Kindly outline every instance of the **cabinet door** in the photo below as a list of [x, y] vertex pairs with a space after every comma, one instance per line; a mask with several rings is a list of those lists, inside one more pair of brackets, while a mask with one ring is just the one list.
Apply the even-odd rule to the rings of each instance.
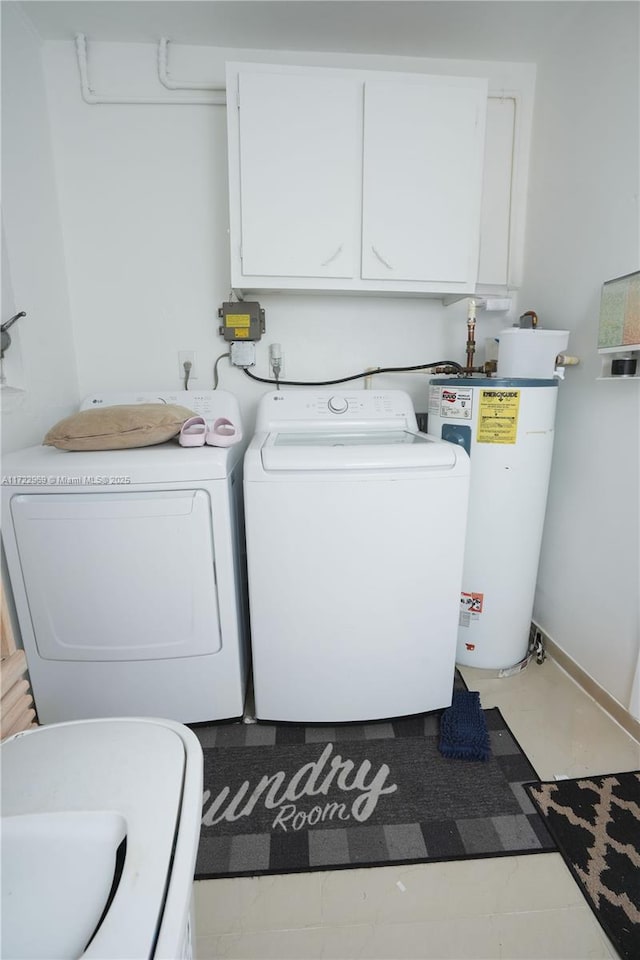
[[477, 275], [482, 167], [487, 90], [485, 80], [432, 77], [391, 82], [384, 80], [366, 81], [364, 95], [364, 153], [362, 277], [366, 279], [475, 284]]
[[357, 275], [361, 194], [360, 181], [362, 107], [362, 82], [337, 76], [246, 72], [239, 75], [239, 115], [241, 275], [267, 277], [350, 278]]
[[511, 224], [516, 100], [512, 97], [490, 97], [487, 106], [486, 137], [481, 220], [478, 283], [500, 288], [509, 284], [510, 276]]

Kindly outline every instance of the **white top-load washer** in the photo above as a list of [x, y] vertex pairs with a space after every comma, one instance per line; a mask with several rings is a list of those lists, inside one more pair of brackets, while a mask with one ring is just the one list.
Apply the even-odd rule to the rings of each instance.
[[255, 706], [258, 719], [311, 723], [358, 721], [421, 713], [451, 704], [469, 483], [469, 459], [463, 448], [419, 433], [410, 396], [400, 391], [321, 391], [303, 390], [271, 392], [262, 398], [258, 411], [256, 431], [245, 455], [244, 483]]
[[[40, 723], [47, 723], [107, 716], [160, 716], [186, 723], [235, 718], [243, 714], [247, 672], [248, 620], [242, 508], [242, 447], [182, 447], [175, 440], [143, 448], [74, 453], [47, 446], [36, 446], [7, 455], [3, 461], [2, 495], [3, 539], [18, 620]], [[102, 405], [161, 402], [181, 404], [210, 421], [222, 416], [241, 426], [237, 399], [223, 391], [109, 394], [88, 397], [81, 409]]]
[[56, 724], [20, 733], [4, 742], [0, 749], [2, 765], [2, 956], [14, 960], [69, 960], [82, 957], [86, 960], [185, 960], [192, 957], [191, 899], [200, 828], [203, 772], [202, 750], [194, 733], [179, 723], [158, 719], [120, 718]]

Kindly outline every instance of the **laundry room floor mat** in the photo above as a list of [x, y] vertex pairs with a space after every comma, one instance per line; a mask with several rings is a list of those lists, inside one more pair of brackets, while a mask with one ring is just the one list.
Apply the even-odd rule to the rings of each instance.
[[521, 784], [538, 778], [533, 768], [509, 730], [498, 708], [485, 711], [493, 755], [488, 762], [445, 759], [438, 750], [440, 712], [385, 722], [331, 727], [260, 723], [194, 726], [204, 750], [204, 783], [203, 816], [195, 879], [203, 879], [513, 855], [556, 850], [555, 844]]
[[560, 852], [599, 922], [623, 960], [636, 960], [640, 955], [640, 771], [529, 784], [526, 788], [556, 841]]

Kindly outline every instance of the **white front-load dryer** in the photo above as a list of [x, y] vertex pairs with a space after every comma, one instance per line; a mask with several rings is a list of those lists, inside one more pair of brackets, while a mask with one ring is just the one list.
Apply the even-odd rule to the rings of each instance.
[[[74, 453], [40, 445], [4, 457], [2, 494], [3, 538], [12, 590], [39, 720], [46, 723], [110, 716], [158, 716], [186, 723], [235, 718], [243, 714], [247, 674], [247, 607], [242, 506], [242, 447], [186, 447], [174, 440], [145, 448]], [[221, 416], [241, 425], [237, 399], [222, 391], [117, 394], [89, 397], [83, 406], [156, 402], [179, 403], [211, 421]]]
[[259, 406], [256, 431], [245, 455], [244, 481], [255, 708], [258, 719], [306, 723], [364, 721], [425, 712], [450, 705], [452, 696], [469, 482], [469, 459], [463, 448], [419, 433], [410, 396], [401, 391], [351, 391], [283, 390], [265, 395]]

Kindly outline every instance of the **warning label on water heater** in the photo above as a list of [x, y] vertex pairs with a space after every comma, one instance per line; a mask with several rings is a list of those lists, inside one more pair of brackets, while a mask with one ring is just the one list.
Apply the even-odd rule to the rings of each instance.
[[455, 387], [449, 387], [431, 386], [429, 400], [429, 411], [443, 418], [462, 419], [470, 420], [472, 416], [472, 403], [473, 393], [471, 389], [459, 389]]
[[473, 621], [478, 621], [483, 611], [484, 597], [483, 593], [466, 592], [462, 591], [460, 598], [460, 609], [459, 626], [469, 627]]
[[516, 444], [520, 396], [520, 390], [505, 390], [481, 389], [480, 396], [478, 420], [476, 442], [481, 443]]

